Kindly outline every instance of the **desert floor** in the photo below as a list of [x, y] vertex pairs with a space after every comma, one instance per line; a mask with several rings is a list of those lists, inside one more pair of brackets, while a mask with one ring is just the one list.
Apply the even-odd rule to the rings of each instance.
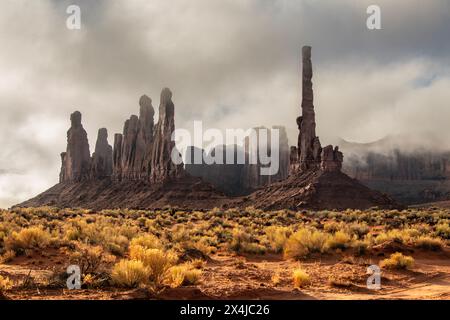
[[[0, 265], [0, 274], [8, 276], [12, 279], [30, 282], [25, 288], [14, 289], [8, 292], [8, 298], [13, 299], [156, 299], [300, 299], [405, 299], [450, 299], [450, 251], [438, 253], [423, 253], [415, 256], [415, 265], [412, 270], [394, 271], [382, 270], [381, 290], [369, 290], [366, 286], [368, 275], [366, 271], [367, 266], [377, 262], [378, 258], [344, 258], [328, 257], [299, 262], [284, 260], [280, 255], [254, 256], [241, 256], [225, 254], [214, 254], [204, 267], [200, 282], [196, 285], [177, 288], [166, 288], [159, 293], [151, 292], [145, 289], [120, 289], [114, 288], [70, 290], [63, 288], [47, 288], [38, 285], [39, 280], [50, 276], [54, 265], [66, 263], [56, 253], [36, 254], [28, 258], [18, 258], [7, 264]], [[300, 266], [312, 277], [311, 283], [301, 288], [292, 288], [291, 270]], [[274, 284], [274, 275], [280, 279]]]
[[[300, 299], [450, 299], [450, 283], [449, 210], [440, 208], [397, 210], [298, 211], [262, 211], [251, 208], [244, 210], [179, 211], [172, 209], [156, 211], [134, 210], [107, 210], [99, 212], [77, 209], [32, 208], [0, 211], [0, 298], [17, 299]], [[82, 268], [82, 287], [78, 290], [68, 290], [66, 268], [74, 263]], [[381, 290], [367, 289], [368, 268], [373, 264], [381, 267]]]

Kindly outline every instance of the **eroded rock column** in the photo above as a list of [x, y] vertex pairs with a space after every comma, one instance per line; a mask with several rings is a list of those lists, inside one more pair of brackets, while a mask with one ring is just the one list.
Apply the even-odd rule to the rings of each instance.
[[61, 154], [62, 164], [60, 176], [60, 182], [76, 182], [89, 179], [90, 173], [90, 154], [87, 134], [81, 123], [81, 117], [82, 119], [81, 112], [77, 111], [71, 114], [71, 126], [67, 133], [67, 149], [65, 153]]

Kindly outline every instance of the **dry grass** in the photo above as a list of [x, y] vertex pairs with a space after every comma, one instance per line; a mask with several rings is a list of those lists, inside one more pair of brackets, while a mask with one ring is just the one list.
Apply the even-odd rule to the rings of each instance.
[[300, 259], [308, 256], [312, 253], [323, 253], [327, 251], [326, 243], [329, 239], [330, 235], [315, 230], [301, 229], [290, 236], [286, 242], [284, 249], [284, 253], [285, 257], [290, 258], [296, 258]]
[[11, 250], [8, 250], [4, 252], [3, 255], [0, 256], [0, 263], [7, 263], [12, 261], [16, 256], [16, 255], [15, 251]]
[[421, 236], [416, 239], [414, 243], [416, 247], [420, 248], [425, 250], [438, 251], [442, 250], [445, 245], [443, 241], [442, 240], [438, 238], [434, 238], [430, 236]]
[[7, 249], [15, 251], [17, 253], [23, 253], [27, 249], [42, 249], [47, 247], [50, 243], [51, 239], [51, 235], [46, 231], [39, 227], [38, 226], [23, 229], [18, 232], [14, 232], [8, 237], [4, 239], [5, 247]]
[[150, 273], [149, 269], [140, 261], [136, 260], [121, 260], [114, 266], [111, 273], [112, 283], [120, 287], [124, 287], [131, 288], [146, 285], [148, 281]]
[[83, 275], [99, 273], [102, 266], [107, 265], [115, 261], [115, 257], [109, 254], [100, 246], [91, 246], [81, 243], [76, 242], [75, 247], [75, 251], [70, 254], [69, 258], [71, 263], [79, 266]]
[[148, 249], [161, 249], [162, 245], [158, 238], [152, 234], [146, 234], [139, 236], [132, 239], [130, 243], [130, 247], [137, 246], [139, 246]]
[[387, 259], [385, 259], [380, 262], [380, 266], [383, 268], [390, 269], [409, 269], [413, 267], [414, 265], [414, 260], [412, 257], [403, 255], [402, 253], [397, 252], [393, 254]]
[[198, 283], [200, 279], [202, 272], [201, 270], [195, 269], [192, 265], [188, 264], [182, 264], [184, 265], [179, 265], [171, 267], [168, 271], [165, 280], [166, 284], [173, 288], [179, 287], [183, 285], [194, 285]]
[[326, 243], [326, 246], [330, 249], [339, 249], [344, 250], [348, 248], [351, 244], [353, 239], [350, 235], [343, 231], [338, 231], [330, 237], [329, 238]]
[[269, 243], [269, 250], [275, 253], [281, 253], [288, 239], [292, 233], [292, 230], [288, 227], [272, 226], [270, 226], [265, 229], [265, 233], [268, 241]]
[[310, 282], [310, 276], [303, 269], [299, 268], [298, 268], [293, 271], [293, 283], [295, 288], [300, 288], [305, 286], [309, 284]]
[[155, 284], [156, 286], [160, 286], [162, 284], [167, 272], [171, 267], [175, 265], [178, 259], [175, 253], [171, 252], [165, 252], [159, 249], [147, 249], [140, 246], [136, 245], [130, 247], [130, 259], [135, 260], [142, 262], [144, 266], [148, 269], [149, 273], [149, 280]]
[[13, 287], [14, 283], [8, 277], [4, 277], [0, 275], [0, 293], [4, 291], [10, 290]]

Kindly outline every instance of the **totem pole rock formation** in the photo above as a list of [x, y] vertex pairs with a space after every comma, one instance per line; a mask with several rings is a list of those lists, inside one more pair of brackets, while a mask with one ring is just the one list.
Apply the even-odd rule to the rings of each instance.
[[90, 165], [91, 161], [87, 134], [81, 123], [82, 114], [78, 111], [76, 111], [70, 115], [71, 126], [67, 133], [67, 148], [66, 152], [62, 153], [61, 156], [62, 163], [60, 177], [60, 182], [76, 182], [89, 179], [90, 173]]
[[322, 148], [315, 131], [316, 126], [313, 99], [312, 80], [311, 47], [304, 47], [302, 51], [303, 59], [303, 70], [302, 85], [303, 89], [302, 114], [297, 120], [299, 131], [298, 142], [297, 146], [290, 149], [290, 173], [287, 179], [260, 189], [251, 194], [242, 206], [249, 205], [264, 209], [282, 209], [289, 208], [295, 210], [302, 208], [327, 209], [333, 208], [337, 209], [356, 208], [363, 209], [378, 206], [390, 208], [398, 205], [387, 196], [372, 190], [341, 172], [343, 155], [338, 148], [330, 145]]
[[302, 104], [301, 102], [302, 115], [296, 119], [299, 131], [297, 148], [291, 149], [290, 161], [291, 159], [290, 171], [294, 172], [299, 170], [303, 171], [320, 169], [328, 171], [340, 171], [342, 167], [343, 155], [337, 147], [333, 149], [332, 145], [322, 148], [319, 138], [316, 134], [316, 127], [314, 105], [314, 95], [312, 85], [312, 80], [313, 74], [311, 56], [311, 47], [305, 46], [302, 50]]
[[299, 127], [298, 151], [299, 155], [300, 167], [304, 170], [317, 167], [320, 162], [321, 145], [315, 131], [316, 127], [313, 96], [312, 79], [313, 75], [311, 57], [311, 47], [304, 46], [302, 50], [303, 71], [302, 72], [302, 102], [301, 106], [302, 110], [302, 116], [297, 119], [297, 123]]
[[102, 128], [98, 130], [98, 135], [95, 148], [95, 151], [92, 156], [91, 171], [91, 179], [101, 179], [111, 177], [113, 169], [113, 165], [112, 160], [113, 151], [112, 147], [108, 143], [108, 134], [106, 128]]

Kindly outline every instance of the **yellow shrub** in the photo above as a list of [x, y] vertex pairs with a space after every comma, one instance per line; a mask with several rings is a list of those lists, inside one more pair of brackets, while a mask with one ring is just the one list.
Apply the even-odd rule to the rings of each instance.
[[398, 242], [399, 243], [406, 244], [410, 241], [412, 237], [417, 235], [417, 230], [413, 229], [408, 229], [402, 230], [394, 229], [387, 232], [379, 234], [375, 239], [375, 243], [377, 244], [381, 244], [385, 242], [392, 241]]
[[157, 285], [161, 284], [168, 269], [173, 266], [177, 262], [178, 258], [173, 252], [165, 252], [159, 249], [146, 249], [140, 246], [136, 245], [130, 247], [130, 258], [136, 260], [140, 261], [149, 269], [150, 275], [150, 280], [154, 282]]
[[407, 269], [411, 268], [414, 264], [414, 259], [409, 256], [405, 256], [401, 253], [397, 252], [393, 254], [388, 259], [384, 259], [380, 264], [381, 267], [389, 269]]
[[242, 229], [233, 229], [232, 240], [230, 244], [230, 250], [240, 253], [261, 254], [265, 254], [266, 248], [258, 243], [257, 244], [249, 233]]
[[345, 249], [349, 247], [352, 241], [352, 238], [345, 232], [341, 231], [337, 231], [337, 232], [328, 238], [327, 244], [328, 248], [333, 249]]
[[206, 262], [204, 260], [200, 259], [194, 259], [189, 263], [191, 264], [193, 268], [198, 269], [202, 269], [206, 264]]
[[293, 280], [294, 286], [295, 288], [299, 288], [304, 286], [310, 283], [310, 276], [303, 270], [299, 268], [293, 271]]
[[10, 289], [13, 287], [13, 283], [8, 277], [4, 277], [0, 275], [0, 292], [9, 290]]
[[279, 272], [278, 272], [274, 274], [273, 274], [271, 278], [271, 281], [274, 286], [276, 286], [280, 284], [281, 282], [281, 277]]
[[441, 223], [436, 226], [436, 231], [437, 235], [445, 239], [450, 239], [450, 228], [449, 223]]
[[26, 249], [44, 248], [48, 246], [50, 242], [51, 238], [50, 234], [46, 231], [39, 227], [32, 227], [23, 229], [18, 232], [14, 232], [8, 237], [4, 240], [5, 244], [5, 248], [10, 249], [16, 251], [23, 251]]
[[111, 275], [112, 282], [117, 285], [123, 287], [136, 287], [147, 283], [149, 278], [150, 273], [148, 268], [140, 261], [134, 260], [120, 260], [113, 268]]
[[184, 279], [185, 266], [172, 266], [168, 271], [165, 281], [166, 284], [173, 288], [176, 288], [182, 286]]
[[165, 281], [168, 285], [174, 288], [179, 287], [182, 285], [192, 285], [197, 284], [199, 280], [202, 273], [202, 271], [197, 269], [193, 269], [191, 265], [186, 264], [184, 265], [179, 265], [171, 267], [168, 271]]
[[184, 276], [185, 276], [183, 284], [188, 285], [192, 285], [197, 284], [202, 274], [202, 271], [197, 269], [188, 268], [185, 272]]
[[130, 246], [135, 246], [137, 245], [147, 249], [161, 249], [162, 247], [160, 240], [155, 236], [152, 234], [146, 234], [133, 238], [130, 243]]
[[303, 258], [307, 256], [312, 253], [320, 252], [321, 253], [326, 252], [326, 243], [329, 238], [329, 235], [318, 231], [313, 231], [306, 229], [301, 229], [290, 236], [286, 242], [284, 250], [285, 257], [290, 258]]
[[266, 236], [270, 244], [270, 249], [275, 252], [278, 253], [282, 252], [284, 246], [287, 240], [292, 233], [291, 229], [287, 227], [271, 226], [270, 226], [265, 229]]
[[438, 251], [443, 249], [444, 243], [441, 239], [428, 236], [420, 236], [419, 238], [415, 239], [414, 243], [415, 247], [421, 248], [427, 250]]
[[7, 263], [11, 261], [16, 255], [14, 251], [12, 250], [7, 250], [0, 258], [0, 263]]

